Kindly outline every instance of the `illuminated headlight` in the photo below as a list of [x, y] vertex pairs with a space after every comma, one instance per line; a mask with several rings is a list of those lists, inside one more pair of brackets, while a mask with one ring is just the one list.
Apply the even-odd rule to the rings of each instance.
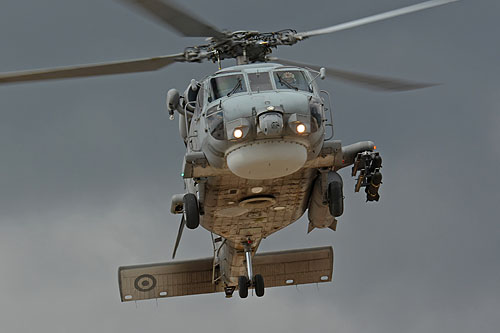
[[306, 132], [306, 126], [304, 124], [300, 123], [298, 123], [296, 127], [296, 130], [298, 134], [302, 134]]
[[305, 135], [309, 134], [311, 130], [310, 115], [304, 114], [293, 114], [289, 116], [288, 121], [288, 125], [291, 130], [294, 133], [300, 135]]
[[240, 129], [238, 128], [234, 130], [233, 133], [234, 138], [239, 139], [243, 137], [243, 131]]
[[248, 119], [244, 118], [239, 118], [226, 122], [225, 125], [226, 137], [230, 140], [241, 140], [247, 137], [250, 132], [251, 125]]

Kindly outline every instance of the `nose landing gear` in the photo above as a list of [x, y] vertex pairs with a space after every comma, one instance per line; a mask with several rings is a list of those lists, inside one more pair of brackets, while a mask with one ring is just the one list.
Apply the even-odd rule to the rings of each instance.
[[246, 298], [248, 295], [248, 288], [253, 285], [257, 297], [263, 297], [265, 289], [264, 280], [261, 274], [257, 274], [253, 277], [252, 262], [252, 257], [251, 240], [245, 242], [244, 247], [246, 260], [247, 272], [247, 276], [240, 276], [238, 280], [238, 284], [239, 294], [240, 298]]

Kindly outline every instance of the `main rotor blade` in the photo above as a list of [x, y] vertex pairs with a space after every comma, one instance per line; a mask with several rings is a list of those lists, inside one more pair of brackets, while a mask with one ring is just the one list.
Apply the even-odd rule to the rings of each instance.
[[340, 24], [320, 29], [303, 32], [296, 34], [297, 37], [307, 38], [313, 36], [331, 33], [356, 27], [371, 23], [414, 12], [446, 4], [453, 2], [460, 1], [458, 0], [432, 0], [402, 8], [379, 14], [363, 18]]
[[[326, 68], [326, 76], [336, 79], [338, 79], [360, 86], [374, 90], [385, 91], [406, 91], [420, 89], [438, 85], [433, 83], [421, 83], [398, 79], [365, 74], [331, 68]], [[302, 63], [273, 57], [269, 57], [268, 60], [276, 62], [285, 65], [295, 66], [309, 68], [319, 72], [321, 67], [316, 65], [311, 65]]]
[[181, 223], [180, 223], [178, 232], [174, 248], [172, 256], [172, 259], [175, 259], [175, 256], [180, 242], [185, 225], [185, 221], [184, 214], [181, 219]]
[[184, 53], [171, 55], [149, 58], [98, 64], [81, 65], [57, 68], [4, 73], [0, 73], [0, 84], [27, 81], [49, 80], [71, 78], [108, 75], [128, 73], [143, 72], [158, 70], [175, 62], [184, 62]]
[[168, 25], [184, 35], [190, 37], [223, 37], [226, 35], [222, 32], [192, 15], [186, 10], [181, 8], [176, 4], [168, 0], [119, 0], [125, 3], [131, 4], [139, 7], [155, 18], [163, 23]]

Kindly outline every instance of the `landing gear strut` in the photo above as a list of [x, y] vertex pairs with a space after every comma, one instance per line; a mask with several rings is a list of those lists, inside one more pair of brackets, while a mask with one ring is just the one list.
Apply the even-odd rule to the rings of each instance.
[[259, 274], [253, 276], [252, 261], [252, 256], [251, 241], [247, 241], [244, 245], [244, 249], [245, 253], [247, 270], [247, 276], [240, 276], [238, 280], [238, 284], [239, 294], [241, 298], [246, 298], [248, 295], [248, 288], [253, 285], [257, 297], [263, 297], [265, 288], [263, 276]]

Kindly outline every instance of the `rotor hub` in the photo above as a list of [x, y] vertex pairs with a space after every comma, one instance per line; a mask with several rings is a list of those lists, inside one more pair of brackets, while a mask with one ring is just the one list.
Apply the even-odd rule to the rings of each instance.
[[266, 62], [266, 56], [272, 53], [272, 49], [280, 45], [292, 45], [303, 39], [298, 36], [296, 31], [291, 29], [287, 29], [276, 32], [261, 33], [257, 31], [247, 31], [225, 32], [224, 37], [212, 37], [208, 39], [209, 44], [186, 48], [184, 52], [186, 62], [199, 62], [206, 59], [216, 62], [221, 60], [233, 58], [238, 59], [238, 63]]

